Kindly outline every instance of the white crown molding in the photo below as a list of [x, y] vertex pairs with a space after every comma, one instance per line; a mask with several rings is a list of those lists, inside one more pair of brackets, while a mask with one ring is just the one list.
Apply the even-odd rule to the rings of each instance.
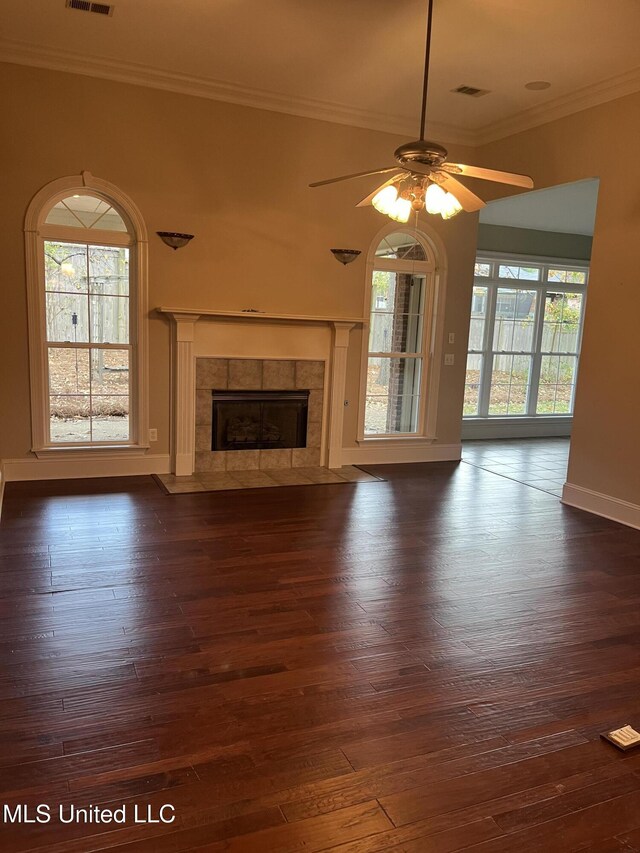
[[567, 505], [595, 514], [627, 526], [640, 529], [640, 506], [621, 499], [566, 482], [563, 488], [562, 502]]
[[[384, 132], [414, 138], [416, 131], [416, 119], [315, 99], [308, 99], [246, 87], [227, 82], [160, 69], [146, 65], [101, 57], [90, 57], [70, 51], [8, 39], [0, 39], [0, 61], [95, 77], [256, 108]], [[621, 97], [640, 91], [640, 67], [538, 105], [512, 116], [475, 129], [442, 123], [428, 123], [428, 136], [448, 143], [473, 146], [486, 144]]]
[[[271, 111], [380, 131], [415, 138], [418, 119], [392, 115], [385, 112], [370, 111], [322, 100], [302, 98], [246, 87], [231, 83], [159, 69], [135, 63], [98, 57], [90, 57], [69, 51], [46, 47], [8, 39], [0, 39], [0, 61], [101, 78]], [[443, 124], [429, 124], [429, 135], [452, 144], [473, 145], [474, 132]]]
[[479, 145], [487, 144], [605, 103], [640, 91], [640, 66], [629, 71], [548, 101], [500, 121], [494, 122], [476, 130], [474, 137], [474, 144]]

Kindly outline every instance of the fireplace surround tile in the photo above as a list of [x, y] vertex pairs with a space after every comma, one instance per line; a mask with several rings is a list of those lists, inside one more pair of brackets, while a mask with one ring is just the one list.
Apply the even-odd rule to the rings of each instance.
[[295, 362], [288, 360], [265, 360], [263, 364], [262, 387], [263, 390], [296, 390], [295, 377]]
[[308, 408], [308, 423], [321, 422], [322, 420], [323, 406], [323, 390], [310, 390]]
[[196, 425], [195, 448], [196, 452], [203, 451], [211, 451], [211, 434], [212, 430], [210, 425]]
[[[209, 449], [205, 451], [196, 451], [195, 458], [195, 469], [197, 473], [208, 472], [224, 472], [226, 468], [225, 452], [214, 452]], [[210, 440], [210, 427], [209, 429], [209, 442]]]
[[263, 361], [251, 359], [229, 359], [228, 390], [262, 390], [262, 385]]
[[[209, 425], [209, 432], [211, 431], [212, 417], [211, 390], [196, 390], [196, 426], [203, 425]], [[209, 448], [211, 446], [209, 442]]]
[[260, 450], [259, 465], [260, 469], [284, 469], [292, 467], [292, 449], [282, 449]]
[[222, 390], [226, 390], [228, 386], [229, 360], [225, 359], [212, 358], [208, 359], [198, 358], [196, 361], [196, 389], [210, 390], [214, 388]]
[[239, 451], [223, 451], [225, 458], [227, 471], [254, 470], [259, 470], [260, 450], [241, 450]]
[[316, 448], [292, 448], [292, 468], [303, 467], [315, 467], [320, 465], [320, 447]]
[[324, 363], [320, 361], [295, 361], [295, 385], [296, 389], [321, 390], [324, 386]]
[[307, 427], [307, 448], [320, 448], [321, 442], [321, 428], [322, 426], [320, 422], [308, 422]]

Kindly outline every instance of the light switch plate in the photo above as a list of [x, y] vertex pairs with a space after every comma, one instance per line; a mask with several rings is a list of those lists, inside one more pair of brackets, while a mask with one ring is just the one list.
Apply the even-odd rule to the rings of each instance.
[[455, 334], [454, 332], [450, 332], [448, 335], [448, 343], [450, 344], [454, 344], [455, 342]]
[[445, 353], [444, 359], [444, 363], [446, 366], [450, 366], [454, 365], [454, 354], [452, 353]]

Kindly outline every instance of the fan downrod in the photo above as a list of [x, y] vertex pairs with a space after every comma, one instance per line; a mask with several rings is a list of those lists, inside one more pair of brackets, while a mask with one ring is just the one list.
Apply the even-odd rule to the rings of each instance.
[[412, 163], [419, 163], [425, 166], [432, 167], [436, 167], [441, 165], [446, 161], [448, 153], [444, 147], [437, 143], [421, 139], [400, 145], [394, 152], [394, 157], [401, 166], [410, 167]]

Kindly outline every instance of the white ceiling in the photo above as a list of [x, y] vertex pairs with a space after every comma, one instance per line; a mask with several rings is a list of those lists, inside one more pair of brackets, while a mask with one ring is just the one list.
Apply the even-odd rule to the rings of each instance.
[[[0, 59], [123, 80], [358, 125], [417, 135], [422, 67], [426, 0], [131, 0], [115, 0], [112, 18], [65, 8], [65, 0], [22, 0], [3, 4]], [[638, 38], [640, 31], [640, 1], [628, 0], [435, 0], [429, 118], [441, 137], [453, 141], [483, 141], [640, 89]], [[477, 99], [449, 92], [461, 84], [492, 90], [490, 95]], [[552, 87], [543, 91], [526, 91], [525, 83], [538, 80], [551, 81]]]
[[499, 225], [555, 232], [588, 235], [593, 235], [599, 182], [597, 178], [526, 193], [489, 203], [480, 213], [480, 222], [486, 224]]

